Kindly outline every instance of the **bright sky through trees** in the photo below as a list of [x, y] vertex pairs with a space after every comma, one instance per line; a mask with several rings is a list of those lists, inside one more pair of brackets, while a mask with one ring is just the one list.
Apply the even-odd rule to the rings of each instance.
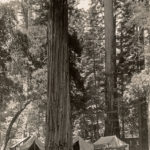
[[0, 4], [1, 3], [9, 2], [11, 0], [0, 0]]
[[[80, 0], [80, 3], [78, 7], [82, 9], [82, 8], [86, 10], [90, 7], [89, 6], [90, 0]], [[8, 2], [13, 0], [0, 0], [0, 3], [3, 3]]]
[[80, 0], [80, 3], [78, 7], [81, 8], [85, 9], [86, 11], [89, 7], [90, 0]]

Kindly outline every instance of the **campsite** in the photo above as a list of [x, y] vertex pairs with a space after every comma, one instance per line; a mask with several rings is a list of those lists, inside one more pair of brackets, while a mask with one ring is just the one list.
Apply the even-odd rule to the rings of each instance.
[[[103, 138], [101, 138], [93, 144], [85, 141], [85, 140], [78, 136], [73, 138], [73, 150], [103, 150], [105, 149], [110, 150], [114, 149], [117, 150], [129, 150], [129, 145], [126, 143], [122, 141], [115, 136], [101, 137]], [[31, 136], [33, 137], [28, 137], [17, 143], [11, 147], [10, 146], [10, 150], [45, 150], [44, 143], [43, 143], [35, 136]]]
[[150, 150], [150, 0], [0, 0], [0, 150]]

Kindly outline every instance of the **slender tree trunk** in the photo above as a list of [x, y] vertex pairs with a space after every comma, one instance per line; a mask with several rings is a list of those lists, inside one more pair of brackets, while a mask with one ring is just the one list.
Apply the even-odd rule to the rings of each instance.
[[114, 17], [113, 14], [113, 0], [105, 0], [104, 3], [104, 8], [105, 32], [105, 44], [106, 54], [105, 63], [106, 81], [105, 99], [106, 103], [107, 115], [105, 123], [105, 136], [112, 135], [116, 134], [114, 135], [120, 136], [119, 124], [118, 119], [118, 103], [116, 97], [116, 72], [115, 74], [116, 68], [116, 60], [115, 35]]
[[142, 149], [140, 150], [148, 150], [148, 133], [147, 118], [147, 107], [146, 98], [144, 97], [141, 102], [141, 134], [142, 132], [141, 137], [141, 143], [142, 141], [141, 145]]
[[95, 110], [96, 108], [96, 132], [95, 139], [98, 139], [99, 137], [99, 120], [98, 107], [97, 93], [97, 89], [98, 89], [96, 78], [97, 78], [96, 73], [96, 64], [95, 55], [95, 51], [93, 47], [93, 63], [94, 61], [93, 65], [94, 79], [95, 93], [94, 99], [96, 107]]
[[148, 150], [150, 150], [150, 91], [148, 91], [148, 107], [147, 112], [148, 116], [147, 114], [147, 119], [148, 133]]
[[116, 63], [116, 6], [117, 8], [116, 4], [116, 0], [113, 0], [113, 5], [114, 3], [113, 9], [115, 13], [113, 14], [114, 28], [114, 41], [113, 45], [114, 51], [112, 52], [114, 52], [113, 56], [114, 60], [113, 59], [114, 67], [114, 86], [115, 90], [114, 93], [114, 97], [113, 112], [114, 110], [113, 117], [113, 134], [117, 136], [118, 137], [120, 137], [120, 132], [119, 117], [119, 98], [117, 90], [118, 86], [117, 88], [117, 79], [118, 77]]
[[145, 98], [140, 98], [139, 101], [139, 109], [138, 107], [139, 115], [139, 142], [140, 150], [148, 150], [148, 133], [147, 118], [147, 104]]
[[15, 114], [10, 123], [6, 132], [6, 134], [3, 148], [2, 149], [2, 150], [6, 150], [8, 142], [9, 142], [10, 138], [10, 136], [11, 130], [15, 122], [18, 118], [20, 115], [24, 110], [31, 102], [32, 101], [27, 101], [29, 102], [26, 102], [22, 108]]
[[[143, 118], [144, 116], [144, 120], [142, 120], [143, 125], [144, 126], [140, 127], [146, 129], [142, 132], [142, 150], [148, 150], [146, 149], [150, 150], [150, 90], [148, 89], [147, 95], [146, 95], [147, 97], [143, 100], [145, 100], [143, 104], [144, 106], [141, 105], [141, 108], [144, 113], [145, 111]], [[144, 49], [145, 43], [144, 28], [142, 32], [143, 40], [143, 47], [145, 55], [145, 69], [150, 71], [150, 52], [149, 48]], [[149, 0], [146, 0], [144, 1], [147, 12], [149, 12]], [[149, 39], [148, 46], [150, 45], [150, 41]], [[148, 33], [150, 36], [149, 32], [150, 33], [148, 28]], [[144, 135], [145, 137], [144, 139], [143, 137]], [[150, 89], [150, 86], [149, 87]]]
[[[123, 100], [124, 86], [124, 69], [121, 68], [123, 68], [122, 65], [124, 61], [123, 56], [123, 33], [122, 28], [123, 30], [122, 26], [122, 22], [121, 24], [121, 28], [120, 41], [120, 62], [119, 62], [121, 66], [120, 70], [120, 74], [121, 86], [121, 98], [120, 96], [121, 101], [120, 99], [121, 105], [121, 115], [122, 129], [122, 137], [124, 140], [125, 136], [125, 111], [123, 107], [124, 107], [123, 104]], [[120, 108], [119, 109], [120, 111]]]
[[[147, 118], [147, 109], [146, 96], [146, 94], [144, 98], [144, 96], [140, 98], [139, 99], [139, 140], [140, 150], [148, 150], [148, 133]], [[139, 26], [137, 33], [138, 31], [137, 36], [138, 34], [138, 40], [142, 45], [143, 53], [144, 51], [144, 44], [145, 46], [144, 37], [144, 29], [141, 29]], [[137, 71], [140, 72], [141, 70], [139, 58], [138, 57], [137, 64]]]
[[114, 49], [113, 45], [114, 41], [114, 30], [113, 13], [113, 1], [111, 0], [105, 0], [104, 3], [104, 11], [105, 29], [105, 47], [106, 51], [105, 62], [106, 82], [105, 96], [107, 116], [105, 123], [105, 136], [111, 135], [113, 132], [112, 115], [113, 108], [114, 96], [114, 64], [112, 56], [113, 56]]
[[[29, 8], [30, 4], [30, 0], [21, 0], [21, 5], [24, 22], [24, 25], [27, 35], [29, 35], [29, 28], [31, 25], [31, 14], [32, 14], [30, 6]], [[25, 83], [22, 84], [25, 84], [26, 88], [26, 100], [28, 100], [28, 96], [30, 91], [31, 82], [32, 72], [30, 68], [30, 66], [31, 65], [27, 64], [27, 70], [26, 77], [25, 81], [26, 79]], [[27, 122], [24, 129], [24, 133], [26, 130], [27, 132], [28, 126]], [[29, 47], [27, 47], [27, 55], [31, 55], [29, 53]], [[29, 38], [27, 41], [27, 45], [29, 45]], [[23, 136], [25, 135], [23, 132]]]
[[47, 111], [47, 115], [46, 126], [47, 124], [46, 133], [46, 150], [71, 150], [71, 133], [70, 112], [70, 107], [69, 84], [69, 52], [67, 46], [68, 40], [67, 42], [68, 26], [68, 19], [67, 4], [67, 0], [49, 0], [48, 27], [48, 92]]
[[28, 30], [29, 24], [29, 0], [22, 0], [21, 3], [22, 10], [24, 22], [25, 24], [25, 29]]
[[[148, 112], [144, 115], [147, 117], [146, 123], [147, 121], [147, 126], [144, 126], [143, 124], [144, 129], [148, 128], [147, 129], [147, 135], [146, 133], [147, 138], [146, 141], [147, 139], [148, 150], [150, 150], [150, 84], [147, 90], [146, 100], [147, 104], [146, 103], [147, 107], [148, 108], [144, 109], [144, 113], [145, 111]], [[146, 69], [149, 74], [150, 71], [150, 54], [149, 50], [150, 52], [149, 48], [145, 48], [144, 50], [145, 58], [145, 71]], [[144, 131], [141, 136], [143, 136], [144, 135], [145, 137], [144, 133]], [[142, 114], [141, 112], [141, 117], [143, 117]], [[144, 150], [146, 149], [141, 149]], [[142, 126], [141, 127], [142, 129]], [[144, 142], [145, 144], [145, 141]]]
[[141, 130], [142, 132], [141, 123], [141, 99], [139, 99], [138, 110], [138, 115], [139, 129], [139, 149], [142, 150], [142, 134]]

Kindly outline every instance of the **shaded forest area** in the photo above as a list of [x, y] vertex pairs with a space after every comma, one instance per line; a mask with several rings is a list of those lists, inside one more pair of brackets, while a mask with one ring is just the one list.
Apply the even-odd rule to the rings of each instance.
[[150, 48], [150, 4], [148, 0], [91, 0], [88, 9], [80, 9], [78, 6], [79, 0], [13, 0], [7, 3], [0, 3], [0, 107], [0, 146], [1, 150], [6, 150], [21, 139], [35, 134], [42, 141], [46, 144], [45, 149], [62, 150], [71, 150], [73, 137], [78, 136], [93, 143], [101, 137], [115, 135], [124, 141], [132, 140], [136, 140], [135, 147], [140, 150], [150, 150]]

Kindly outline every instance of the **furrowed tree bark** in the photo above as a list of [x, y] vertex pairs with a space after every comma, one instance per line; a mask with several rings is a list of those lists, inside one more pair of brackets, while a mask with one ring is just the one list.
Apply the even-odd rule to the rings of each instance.
[[114, 30], [113, 41], [114, 41], [113, 44], [113, 54], [112, 59], [113, 57], [113, 62], [112, 62], [114, 66], [114, 90], [115, 88], [114, 92], [114, 96], [113, 109], [114, 113], [112, 114], [113, 116], [113, 135], [115, 135], [120, 138], [120, 132], [119, 117], [119, 102], [120, 104], [119, 99], [120, 99], [118, 94], [117, 87], [118, 89], [117, 80], [118, 76], [117, 72], [116, 61], [116, 11], [117, 7], [116, 0], [113, 0], [113, 13], [112, 11], [113, 15]]
[[118, 105], [116, 95], [116, 73], [115, 75], [116, 68], [116, 60], [115, 35], [115, 28], [113, 12], [113, 0], [105, 0], [104, 3], [104, 9], [105, 33], [105, 47], [106, 51], [105, 62], [106, 82], [105, 94], [106, 112], [107, 116], [105, 122], [105, 136], [112, 135], [116, 134], [114, 135], [120, 136], [118, 117], [118, 113], [117, 106]]
[[49, 0], [48, 26], [48, 90], [47, 113], [47, 117], [46, 122], [47, 126], [46, 131], [47, 129], [46, 136], [46, 150], [71, 150], [71, 133], [70, 112], [70, 107], [69, 84], [69, 53], [67, 45], [68, 41], [67, 39], [68, 29], [68, 19], [67, 4], [67, 0]]
[[[143, 97], [139, 97], [139, 109], [138, 107], [139, 111], [138, 109], [139, 113], [139, 146], [140, 150], [148, 150], [148, 133], [147, 118], [147, 108], [146, 95], [143, 95]], [[138, 33], [138, 39], [139, 41], [142, 45], [143, 53], [144, 51], [145, 43], [144, 28], [140, 28], [140, 26], [137, 35]], [[140, 64], [138, 63], [136, 64], [139, 66], [137, 66], [139, 73], [142, 68], [140, 68]], [[146, 2], [145, 5], [147, 6]]]

